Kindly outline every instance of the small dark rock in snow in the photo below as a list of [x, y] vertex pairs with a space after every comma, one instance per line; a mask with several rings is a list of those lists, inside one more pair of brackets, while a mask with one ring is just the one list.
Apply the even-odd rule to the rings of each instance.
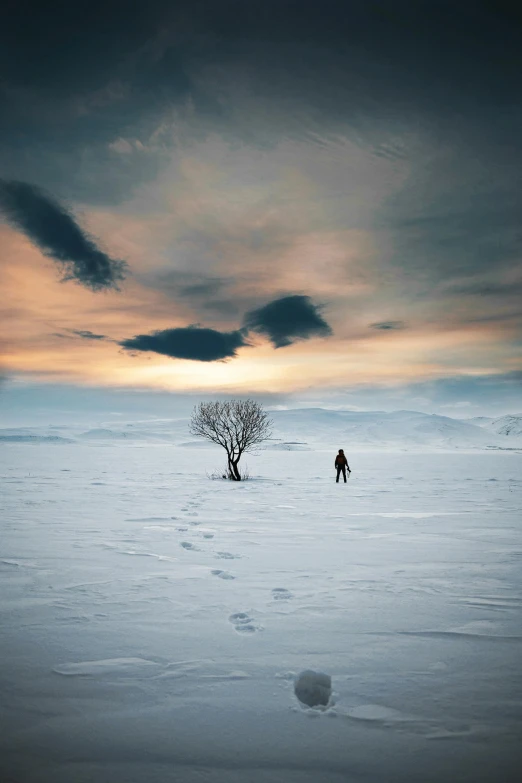
[[331, 677], [326, 674], [307, 670], [300, 673], [295, 682], [294, 691], [296, 696], [301, 703], [309, 707], [326, 706], [330, 699], [332, 691], [331, 682]]

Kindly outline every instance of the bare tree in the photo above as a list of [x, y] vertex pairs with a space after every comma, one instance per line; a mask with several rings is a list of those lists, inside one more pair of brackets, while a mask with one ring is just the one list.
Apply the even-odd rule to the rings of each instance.
[[243, 453], [251, 452], [253, 448], [269, 438], [271, 434], [271, 421], [261, 405], [251, 399], [201, 403], [194, 408], [189, 428], [192, 435], [203, 437], [221, 446], [226, 450], [228, 463], [228, 477], [233, 480], [240, 481], [242, 477], [239, 471], [238, 464]]

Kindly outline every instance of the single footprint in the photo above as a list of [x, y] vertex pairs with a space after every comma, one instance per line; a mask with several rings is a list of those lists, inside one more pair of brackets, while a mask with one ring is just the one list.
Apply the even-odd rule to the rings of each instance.
[[212, 539], [214, 536], [214, 534], [212, 533], [204, 533], [203, 536], [206, 539]]
[[201, 551], [198, 547], [193, 544], [189, 542], [181, 542], [180, 546], [187, 550], [194, 551]]
[[227, 552], [217, 552], [216, 554], [216, 558], [221, 559], [238, 559], [242, 556], [238, 555], [237, 555]]
[[293, 594], [288, 590], [284, 588], [275, 588], [271, 590], [273, 600], [288, 600], [292, 598]]
[[261, 630], [261, 627], [256, 625], [250, 617], [249, 615], [243, 612], [238, 612], [229, 616], [229, 621], [233, 624], [235, 629], [238, 633], [245, 634], [255, 633], [256, 631]]
[[185, 532], [189, 529], [188, 528], [187, 526], [181, 526], [177, 528], [178, 533], [179, 532]]
[[233, 580], [237, 577], [235, 577], [227, 571], [224, 571], [219, 569], [215, 569], [211, 571], [212, 575], [216, 576], [221, 579], [228, 580]]

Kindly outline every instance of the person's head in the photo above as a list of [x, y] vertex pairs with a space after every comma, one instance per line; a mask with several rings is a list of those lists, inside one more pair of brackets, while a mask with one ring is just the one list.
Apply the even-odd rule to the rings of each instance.
[[344, 455], [344, 451], [343, 449], [339, 449], [339, 452], [337, 452], [341, 455]]

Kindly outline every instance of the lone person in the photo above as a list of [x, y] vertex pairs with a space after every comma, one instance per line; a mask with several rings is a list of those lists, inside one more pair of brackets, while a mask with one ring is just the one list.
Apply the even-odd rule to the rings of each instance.
[[335, 467], [337, 472], [336, 479], [336, 483], [338, 483], [341, 472], [342, 472], [345, 484], [347, 481], [346, 469], [350, 473], [351, 473], [346, 456], [345, 455], [343, 449], [339, 449], [339, 451], [335, 459]]

